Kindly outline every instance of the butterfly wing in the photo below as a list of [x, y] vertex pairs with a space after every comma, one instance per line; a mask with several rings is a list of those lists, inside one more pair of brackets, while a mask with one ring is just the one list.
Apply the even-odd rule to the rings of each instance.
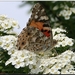
[[51, 35], [52, 31], [50, 27], [49, 19], [50, 18], [46, 15], [45, 10], [42, 6], [42, 5], [38, 3], [36, 4], [35, 4], [33, 8], [31, 17], [27, 26], [32, 26], [38, 28], [40, 30], [48, 37]]
[[45, 10], [38, 2], [37, 4], [35, 4], [32, 10], [32, 14], [26, 27], [24, 28], [23, 29], [19, 35], [18, 38], [17, 42], [17, 46], [19, 50], [22, 49], [32, 50], [32, 51], [47, 50], [49, 47], [49, 49], [52, 48], [53, 44], [54, 46], [53, 41], [53, 37], [52, 32], [49, 21], [49, 17], [46, 15]]

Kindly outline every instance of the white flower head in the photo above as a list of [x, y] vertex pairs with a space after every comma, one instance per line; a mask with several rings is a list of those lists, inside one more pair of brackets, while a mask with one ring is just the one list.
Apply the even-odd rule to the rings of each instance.
[[0, 15], [0, 20], [3, 20], [7, 18], [7, 15]]
[[70, 9], [75, 15], [75, 8], [70, 8]]
[[54, 6], [53, 9], [53, 10], [57, 10], [58, 8], [58, 6]]

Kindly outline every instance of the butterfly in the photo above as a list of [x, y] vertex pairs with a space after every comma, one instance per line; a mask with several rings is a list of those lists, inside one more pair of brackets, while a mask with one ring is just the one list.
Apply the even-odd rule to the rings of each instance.
[[23, 29], [19, 35], [18, 34], [17, 46], [18, 50], [27, 49], [27, 50], [37, 52], [49, 50], [53, 48], [57, 41], [55, 40], [53, 40], [53, 36], [51, 27], [50, 26], [50, 21], [49, 23], [50, 20], [48, 16], [47, 16], [44, 8], [40, 3], [36, 3], [33, 8], [32, 11], [31, 17], [30, 18], [28, 22], [26, 27], [24, 28]]

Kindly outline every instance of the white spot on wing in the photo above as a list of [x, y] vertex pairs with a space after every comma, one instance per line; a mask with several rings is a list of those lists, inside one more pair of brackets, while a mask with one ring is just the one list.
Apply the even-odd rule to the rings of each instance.
[[35, 19], [39, 18], [37, 17], [39, 16], [35, 15]]
[[39, 20], [47, 20], [50, 19], [46, 16], [41, 16]]

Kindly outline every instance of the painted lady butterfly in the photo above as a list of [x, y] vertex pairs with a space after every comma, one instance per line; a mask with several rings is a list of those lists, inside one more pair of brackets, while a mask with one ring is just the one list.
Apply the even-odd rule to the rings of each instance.
[[25, 49], [36, 52], [39, 51], [37, 52], [44, 51], [54, 48], [52, 47], [56, 44], [56, 40], [53, 40], [52, 30], [50, 26], [49, 19], [50, 18], [46, 15], [45, 10], [42, 6], [42, 5], [38, 3], [34, 5], [32, 12], [31, 18], [30, 18], [28, 23], [26, 27], [24, 28], [23, 29], [19, 35], [18, 38], [17, 42], [17, 46], [19, 50]]

